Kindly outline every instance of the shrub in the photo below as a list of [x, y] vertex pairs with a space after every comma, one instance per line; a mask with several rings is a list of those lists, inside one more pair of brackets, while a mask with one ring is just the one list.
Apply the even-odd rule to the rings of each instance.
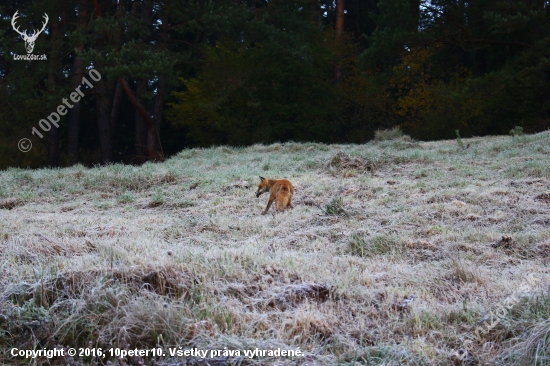
[[399, 139], [405, 135], [403, 133], [399, 127], [395, 127], [391, 129], [389, 129], [379, 130], [375, 131], [375, 135], [374, 140], [377, 141], [383, 141]]

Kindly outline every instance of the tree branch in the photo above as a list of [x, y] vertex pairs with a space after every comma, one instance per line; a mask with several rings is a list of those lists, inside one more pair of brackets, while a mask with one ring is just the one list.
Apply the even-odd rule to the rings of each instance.
[[97, 13], [98, 17], [102, 17], [102, 13], [97, 0], [92, 0], [92, 2], [94, 6]]
[[[130, 88], [127, 82], [124, 78], [119, 78], [119, 81], [132, 104], [145, 121], [149, 130], [154, 130], [157, 136], [161, 150], [162, 150], [162, 146], [160, 141], [160, 137], [158, 131], [155, 127], [153, 121], [149, 115], [146, 110], [137, 99]], [[159, 156], [159, 154], [157, 151], [153, 151], [149, 145], [147, 147], [149, 159], [153, 161], [154, 160], [163, 159], [163, 156]]]
[[148, 128], [154, 128], [154, 126], [151, 118], [148, 114], [144, 107], [142, 106], [134, 95], [130, 88], [130, 87], [127, 82], [124, 78], [119, 78], [119, 81], [123, 88], [130, 101], [132, 104], [140, 114], [147, 124]]
[[512, 45], [524, 47], [528, 48], [532, 48], [534, 46], [533, 45], [522, 42], [514, 41], [509, 41], [511, 42], [505, 41], [492, 40], [484, 39], [475, 39], [469, 40], [469, 39], [462, 42], [467, 43], [478, 43], [485, 44], [506, 45]]

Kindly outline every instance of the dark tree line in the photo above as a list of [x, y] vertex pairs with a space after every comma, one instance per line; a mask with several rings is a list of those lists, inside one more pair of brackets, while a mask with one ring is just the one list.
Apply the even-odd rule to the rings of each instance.
[[[418, 139], [452, 138], [456, 129], [464, 136], [506, 133], [516, 125], [531, 133], [550, 128], [550, 2], [538, 0], [335, 0], [115, 0], [7, 0], [0, 7], [0, 167], [65, 166], [79, 162], [86, 164], [117, 162], [136, 163], [159, 160], [186, 147], [221, 144], [242, 145], [280, 141], [367, 142], [377, 129], [398, 126]], [[81, 87], [84, 97], [47, 131], [40, 130], [39, 121], [48, 117], [79, 85], [92, 67], [102, 75], [91, 87]], [[47, 60], [14, 60], [14, 55], [28, 54], [21, 36], [11, 25], [16, 10], [19, 30], [41, 29], [44, 12], [50, 17], [44, 32], [36, 38], [33, 54], [47, 54]], [[16, 144], [22, 138], [32, 139], [32, 151], [21, 153]], [[34, 127], [44, 133], [42, 139], [30, 133]]]

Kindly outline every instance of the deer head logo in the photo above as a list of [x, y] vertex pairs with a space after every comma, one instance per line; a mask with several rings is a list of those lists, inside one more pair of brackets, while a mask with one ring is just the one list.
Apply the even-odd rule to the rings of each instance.
[[13, 28], [17, 33], [21, 35], [25, 43], [26, 50], [28, 54], [32, 53], [37, 37], [43, 32], [47, 24], [49, 19], [45, 12], [43, 16], [45, 20], [41, 30], [37, 32], [37, 31], [33, 29], [33, 33], [30, 35], [27, 34], [26, 28], [23, 32], [19, 31], [19, 27], [16, 28], [15, 20], [19, 18], [17, 10], [16, 13], [13, 15], [11, 23]]

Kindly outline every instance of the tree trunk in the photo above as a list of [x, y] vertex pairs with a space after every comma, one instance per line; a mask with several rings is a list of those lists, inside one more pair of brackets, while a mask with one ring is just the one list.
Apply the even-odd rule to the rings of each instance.
[[420, 9], [421, 1], [419, 0], [410, 0], [410, 4], [412, 19], [413, 19], [411, 23], [411, 32], [413, 32], [417, 33], [419, 29], [420, 13]]
[[486, 51], [483, 49], [475, 49], [471, 52], [473, 60], [472, 65], [472, 74], [477, 77], [479, 77], [485, 74], [487, 69], [486, 60], [486, 56], [485, 58]]
[[[51, 95], [55, 93], [56, 75], [60, 67], [59, 50], [60, 52], [60, 43], [59, 36], [60, 22], [58, 17], [53, 17], [51, 25], [52, 53], [49, 60], [48, 85], [49, 94]], [[59, 165], [59, 128], [52, 124], [49, 132], [48, 149], [48, 166], [54, 167]], [[50, 108], [51, 112], [55, 112], [54, 108]]]
[[[110, 105], [109, 86], [107, 81], [101, 78], [94, 87], [94, 91], [96, 102], [96, 110], [98, 127], [101, 158], [102, 164], [106, 164], [113, 161], [112, 138], [112, 130], [110, 120]], [[102, 17], [102, 12], [97, 0], [92, 0], [97, 18]], [[105, 43], [104, 37], [98, 37], [96, 45], [100, 50], [104, 41]]]
[[[115, 132], [117, 127], [120, 109], [120, 104], [121, 98], [123, 94], [123, 89], [119, 82], [115, 81], [115, 85], [113, 87], [114, 91], [112, 104], [110, 116], [110, 124], [112, 132], [112, 138], [114, 139]], [[114, 145], [114, 140], [112, 142]]]
[[156, 160], [160, 158], [157, 151], [149, 149], [150, 145], [147, 142], [147, 136], [151, 136], [155, 129], [153, 121], [148, 114], [146, 110], [132, 92], [126, 80], [120, 77], [119, 81], [131, 102], [134, 106], [146, 125], [145, 136], [147, 152], [147, 157], [151, 160]]
[[[144, 118], [142, 114], [136, 108], [135, 115], [135, 149], [136, 161], [140, 164], [144, 163], [147, 159], [147, 148], [148, 144], [147, 137], [147, 126]], [[143, 105], [145, 100], [141, 96], [145, 94], [146, 88], [146, 81], [141, 78], [137, 80], [136, 95], [137, 103]]]
[[[74, 107], [68, 113], [69, 122], [68, 131], [68, 155], [70, 165], [75, 164], [78, 160], [79, 140], [79, 136], [81, 112], [81, 101], [74, 103]], [[81, 58], [76, 52], [73, 63], [73, 79], [71, 84], [72, 86], [71, 90], [73, 90], [82, 82], [83, 67]], [[81, 30], [85, 28], [88, 13], [87, 10], [87, 0], [80, 0], [78, 7], [78, 29]], [[80, 44], [77, 48], [79, 52], [84, 52], [84, 45]]]
[[[69, 164], [73, 165], [78, 161], [79, 139], [80, 122], [81, 112], [81, 105], [80, 101], [74, 104], [73, 108], [69, 110], [68, 117], [69, 117], [68, 136], [68, 152]], [[82, 80], [82, 61], [80, 57], [76, 56], [73, 64], [74, 76], [72, 85], [76, 88], [78, 85], [78, 80]], [[79, 51], [84, 49], [79, 47]]]
[[[154, 114], [153, 125], [154, 131], [149, 130], [148, 137], [148, 148], [158, 152], [160, 147], [160, 158], [164, 160], [164, 154], [160, 138], [160, 127], [162, 119], [163, 105], [167, 87], [167, 78], [165, 74], [160, 74], [158, 77], [157, 93], [153, 112]], [[167, 40], [168, 42], [168, 13], [171, 1], [167, 0], [164, 3], [164, 9], [162, 17], [162, 25], [160, 35], [161, 46], [163, 50], [168, 50]]]
[[[156, 150], [154, 144], [154, 139], [150, 138], [148, 130], [150, 130], [147, 119], [150, 119], [146, 111], [147, 101], [145, 97], [146, 94], [147, 80], [143, 78], [138, 78], [136, 84], [135, 102], [134, 100], [133, 103], [136, 108], [135, 117], [135, 151], [137, 163], [141, 164], [151, 158], [151, 153]], [[143, 33], [149, 33], [148, 25], [150, 21], [152, 10], [152, 6], [151, 1], [146, 1], [141, 4], [141, 19], [144, 24]], [[126, 92], [131, 100], [131, 91], [129, 87]], [[136, 11], [134, 7], [133, 12]]]
[[109, 107], [109, 97], [106, 82], [102, 80], [96, 83], [95, 90], [97, 118], [99, 132], [100, 148], [102, 164], [106, 164], [112, 162], [113, 158], [112, 153], [112, 130], [110, 122]]
[[160, 140], [160, 127], [162, 116], [164, 98], [166, 91], [166, 87], [167, 83], [166, 76], [162, 75], [163, 76], [159, 76], [159, 80], [157, 89], [157, 93], [154, 110], [153, 129], [148, 129], [148, 149], [158, 152], [160, 147], [160, 158], [164, 160], [164, 154]]
[[[342, 69], [341, 70], [343, 55], [343, 47], [344, 25], [344, 9], [345, 5], [344, 0], [336, 0], [336, 23], [335, 28], [337, 47], [337, 55], [336, 78], [336, 83], [338, 87], [343, 82]], [[336, 119], [336, 138], [339, 142], [344, 141], [343, 121], [342, 116], [339, 112]], [[341, 91], [341, 87], [339, 87], [339, 95]]]
[[[541, 83], [541, 89], [539, 94], [539, 100], [541, 107], [538, 114], [539, 120], [531, 130], [527, 131], [533, 133], [543, 131], [550, 128], [550, 67], [546, 67], [536, 73]], [[545, 35], [543, 24], [545, 23], [536, 23], [533, 28], [535, 37], [539, 39], [543, 39]], [[539, 7], [538, 11], [545, 11], [546, 1], [541, 1]], [[548, 15], [548, 11], [546, 11], [547, 17]]]
[[[119, 116], [121, 99], [124, 91], [117, 79], [108, 81], [108, 95], [113, 97], [110, 101], [110, 107], [109, 124], [111, 131], [111, 145], [114, 149], [115, 145], [115, 139]], [[120, 31], [114, 33], [110, 38], [110, 44], [121, 46], [122, 44], [122, 35], [124, 32], [123, 28], [118, 30]], [[125, 15], [124, 11], [126, 4], [126, 0], [118, 0], [116, 15], [121, 20]]]
[[336, 81], [339, 85], [342, 81], [341, 63], [342, 53], [342, 49], [344, 26], [344, 16], [345, 0], [336, 0], [336, 24], [335, 28], [336, 34], [336, 39], [338, 46], [338, 64], [336, 72]]

